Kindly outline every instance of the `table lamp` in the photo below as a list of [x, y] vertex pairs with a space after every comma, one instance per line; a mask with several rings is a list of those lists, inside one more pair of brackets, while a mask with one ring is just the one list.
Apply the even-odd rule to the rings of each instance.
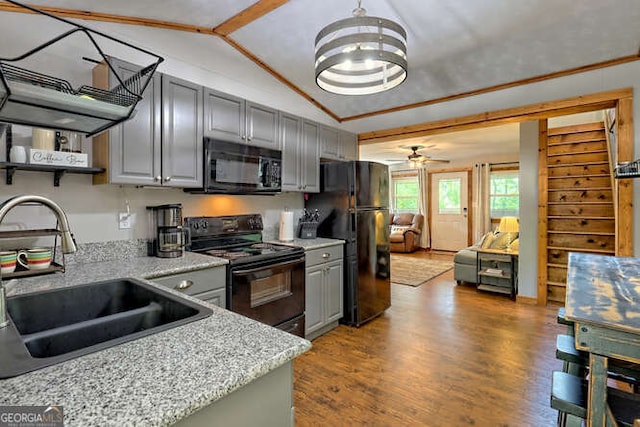
[[508, 245], [514, 240], [513, 233], [519, 233], [519, 224], [518, 219], [519, 218], [515, 217], [506, 216], [501, 218], [499, 226], [497, 231], [507, 233], [508, 239]]

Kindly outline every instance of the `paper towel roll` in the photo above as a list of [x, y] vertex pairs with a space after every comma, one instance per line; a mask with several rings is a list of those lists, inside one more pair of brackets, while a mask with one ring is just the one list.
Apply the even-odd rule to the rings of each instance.
[[294, 217], [292, 211], [283, 211], [280, 216], [279, 235], [279, 241], [289, 242], [294, 240]]

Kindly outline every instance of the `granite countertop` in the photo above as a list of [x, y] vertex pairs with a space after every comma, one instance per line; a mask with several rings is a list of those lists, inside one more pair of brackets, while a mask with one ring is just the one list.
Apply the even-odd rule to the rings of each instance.
[[339, 239], [323, 238], [307, 239], [303, 239], [295, 238], [294, 240], [289, 242], [285, 242], [278, 240], [271, 241], [274, 243], [290, 246], [294, 246], [301, 247], [306, 250], [310, 250], [337, 245], [344, 244], [346, 241]]
[[[308, 341], [237, 314], [163, 287], [163, 289], [211, 308], [214, 312], [210, 317], [162, 332], [9, 379], [0, 380], [0, 405], [63, 405], [66, 426], [117, 426], [130, 425], [163, 426], [172, 424], [290, 361], [310, 348]], [[9, 293], [14, 294], [61, 287], [118, 277], [152, 278], [226, 264], [222, 259], [185, 252], [182, 258], [168, 259], [140, 257], [125, 261], [112, 261], [69, 265], [65, 273], [22, 279], [10, 285]]]

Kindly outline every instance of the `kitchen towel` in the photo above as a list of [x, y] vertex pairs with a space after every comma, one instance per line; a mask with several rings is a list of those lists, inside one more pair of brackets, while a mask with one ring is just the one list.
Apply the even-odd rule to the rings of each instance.
[[294, 220], [293, 211], [282, 211], [280, 217], [279, 236], [279, 240], [285, 242], [290, 242], [294, 240]]

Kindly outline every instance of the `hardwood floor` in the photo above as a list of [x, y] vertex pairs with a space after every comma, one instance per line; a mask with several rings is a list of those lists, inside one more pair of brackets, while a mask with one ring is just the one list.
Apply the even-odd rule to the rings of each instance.
[[[392, 306], [383, 315], [360, 328], [341, 326], [313, 341], [313, 348], [294, 361], [294, 398], [297, 426], [373, 425], [378, 426], [555, 426], [557, 412], [549, 407], [552, 370], [563, 368], [555, 356], [556, 335], [566, 330], [556, 322], [557, 307], [542, 307], [515, 303], [506, 296], [480, 292], [470, 285], [456, 286], [450, 271], [418, 287], [392, 285]], [[445, 259], [452, 259], [452, 254], [432, 254], [423, 252], [411, 256]]]

